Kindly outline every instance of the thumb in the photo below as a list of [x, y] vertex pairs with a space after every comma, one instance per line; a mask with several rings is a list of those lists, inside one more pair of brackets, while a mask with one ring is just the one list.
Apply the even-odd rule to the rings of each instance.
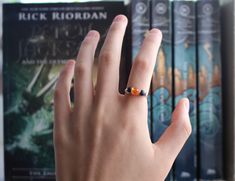
[[168, 165], [164, 165], [168, 167], [165, 167], [170, 169], [174, 161], [185, 143], [190, 135], [192, 130], [189, 117], [189, 100], [186, 98], [184, 98], [180, 100], [175, 109], [172, 116], [172, 121], [170, 125], [162, 135], [157, 143], [155, 143], [156, 150], [156, 154], [157, 158], [160, 154], [162, 157], [157, 159], [165, 159], [161, 161], [161, 163], [165, 163]]

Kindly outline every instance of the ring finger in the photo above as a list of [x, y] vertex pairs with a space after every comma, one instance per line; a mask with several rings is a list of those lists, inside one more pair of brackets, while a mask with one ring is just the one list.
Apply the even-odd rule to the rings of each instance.
[[162, 36], [161, 32], [157, 29], [151, 29], [153, 30], [149, 31], [142, 45], [140, 50], [135, 59], [133, 63], [129, 78], [127, 87], [132, 87], [137, 88], [140, 90], [138, 91], [142, 90], [147, 93], [148, 93], [150, 86], [152, 76], [156, 60], [159, 47], [161, 42]]

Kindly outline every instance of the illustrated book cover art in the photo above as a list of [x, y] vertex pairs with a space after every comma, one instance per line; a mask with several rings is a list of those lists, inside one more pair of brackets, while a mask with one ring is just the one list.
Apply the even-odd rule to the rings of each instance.
[[[68, 59], [75, 58], [81, 43], [88, 31], [94, 29], [100, 32], [101, 36], [101, 40], [98, 49], [100, 48], [110, 25], [114, 17], [119, 14], [125, 14], [125, 5], [121, 2], [99, 2], [94, 3], [65, 3], [43, 4], [3, 4], [3, 76], [4, 98], [4, 141], [5, 163], [5, 172], [6, 180], [55, 180], [54, 167], [54, 156], [52, 134], [53, 136], [53, 91], [61, 68]], [[98, 58], [96, 54], [95, 63], [96, 68]], [[120, 74], [126, 75], [124, 72], [120, 71]], [[126, 57], [122, 56], [123, 60]]]
[[[152, 134], [152, 141], [154, 142], [158, 141], [158, 140], [171, 123], [171, 116], [173, 108], [173, 100], [172, 77], [173, 71], [172, 65], [173, 61], [172, 50], [173, 46], [172, 45], [172, 17], [171, 19], [172, 11], [172, 3], [168, 0], [152, 0], [151, 5], [151, 28], [157, 28], [162, 31], [163, 36], [162, 43], [160, 48], [158, 54], [152, 80], [151, 100], [152, 102], [151, 107], [152, 129], [151, 128]], [[166, 181], [169, 181], [173, 179], [172, 170], [166, 179]]]
[[222, 93], [221, 70], [221, 43], [220, 6], [218, 0], [202, 0], [197, 3], [198, 31], [198, 60], [199, 74], [198, 72], [199, 82], [198, 87], [199, 93], [199, 110], [200, 150], [200, 180], [219, 179], [223, 179], [223, 147], [222, 136], [223, 132], [222, 119]]
[[[137, 55], [144, 40], [146, 33], [148, 33], [148, 32], [150, 28], [150, 1], [148, 0], [132, 0], [131, 3], [131, 37], [132, 41], [131, 46], [132, 58], [133, 62], [134, 60]], [[151, 107], [151, 95], [148, 95], [148, 124], [150, 135], [151, 137]]]
[[178, 181], [192, 181], [196, 179], [197, 169], [197, 109], [197, 105], [196, 66], [197, 66], [196, 61], [196, 11], [195, 2], [191, 1], [173, 1], [174, 29], [174, 95], [175, 107], [180, 99], [184, 97], [188, 98], [190, 102], [190, 109], [189, 114], [192, 127], [192, 133], [178, 156], [175, 162], [175, 179]]

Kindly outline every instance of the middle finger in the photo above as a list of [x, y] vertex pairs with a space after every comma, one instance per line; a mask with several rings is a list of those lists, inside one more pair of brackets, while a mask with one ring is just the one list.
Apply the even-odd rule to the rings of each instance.
[[119, 15], [117, 16], [116, 16], [109, 30], [106, 38], [100, 53], [99, 60], [98, 70], [97, 85], [96, 89], [98, 96], [99, 98], [99, 96], [104, 97], [99, 94], [103, 94], [107, 96], [110, 94], [112, 95], [114, 94], [118, 95], [119, 72], [119, 68], [121, 56], [122, 44], [127, 24], [127, 18], [123, 15]]

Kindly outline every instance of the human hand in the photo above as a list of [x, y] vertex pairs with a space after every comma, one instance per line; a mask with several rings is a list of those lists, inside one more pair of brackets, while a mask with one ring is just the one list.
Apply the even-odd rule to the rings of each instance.
[[[177, 106], [172, 117], [172, 123], [159, 140], [155, 144], [151, 143], [147, 123], [147, 100], [146, 96], [140, 96], [122, 95], [118, 92], [119, 72], [120, 57], [123, 38], [127, 24], [126, 16], [120, 15], [114, 19], [100, 53], [98, 69], [97, 84], [94, 89], [92, 82], [92, 68], [96, 47], [99, 40], [99, 34], [95, 31], [90, 31], [84, 40], [80, 48], [76, 62], [72, 60], [68, 61], [61, 73], [55, 91], [55, 114], [54, 137], [57, 180], [62, 181], [149, 181], [164, 180], [168, 173], [175, 159], [189, 136], [191, 132], [191, 127], [188, 113], [189, 107], [189, 103], [188, 99], [182, 99]], [[139, 52], [133, 64], [129, 78], [128, 87], [137, 87], [144, 90], [149, 90], [152, 75], [158, 50], [160, 45], [162, 36], [160, 31], [156, 29], [152, 29], [147, 35]], [[70, 92], [71, 82], [74, 76], [75, 103], [73, 107], [71, 107], [69, 92]]]

